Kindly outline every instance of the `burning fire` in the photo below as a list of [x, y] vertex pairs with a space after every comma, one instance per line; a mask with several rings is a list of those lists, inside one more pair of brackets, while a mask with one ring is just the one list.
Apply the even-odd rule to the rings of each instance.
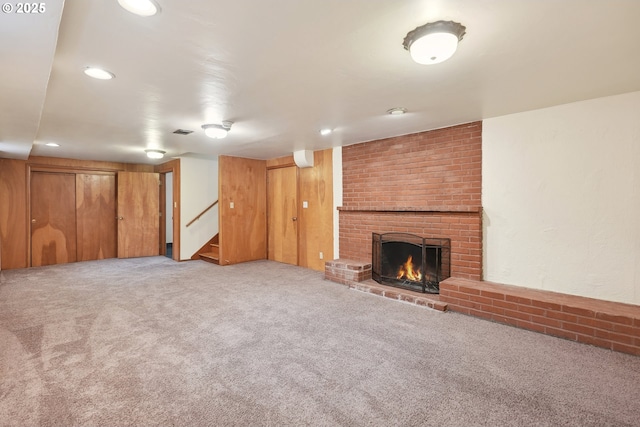
[[418, 282], [422, 280], [422, 273], [417, 269], [415, 267], [412, 261], [412, 257], [410, 254], [406, 262], [399, 267], [397, 274], [397, 279], [404, 279]]

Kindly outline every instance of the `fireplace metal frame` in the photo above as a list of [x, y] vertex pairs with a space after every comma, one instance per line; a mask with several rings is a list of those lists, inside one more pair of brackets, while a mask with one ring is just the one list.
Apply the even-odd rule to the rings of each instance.
[[[372, 233], [372, 279], [379, 283], [424, 293], [431, 293], [435, 294], [439, 293], [439, 283], [450, 276], [450, 239], [446, 238], [426, 238], [412, 234], [406, 233]], [[396, 277], [386, 276], [382, 274], [382, 267], [383, 263], [382, 254], [383, 245], [387, 243], [403, 243], [422, 247], [421, 248], [422, 257], [420, 265], [422, 276], [422, 281], [418, 282], [409, 280], [400, 280]], [[435, 248], [435, 254], [436, 258], [434, 261], [436, 271], [433, 280], [427, 280], [427, 275], [424, 270], [428, 264], [427, 255], [428, 249], [433, 253]]]

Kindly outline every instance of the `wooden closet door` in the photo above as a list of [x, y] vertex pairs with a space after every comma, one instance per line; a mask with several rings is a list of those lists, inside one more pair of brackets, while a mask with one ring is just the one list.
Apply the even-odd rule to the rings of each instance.
[[76, 225], [75, 174], [40, 172], [32, 172], [31, 177], [31, 263], [32, 267], [72, 262], [76, 262]]
[[76, 174], [77, 240], [77, 260], [82, 261], [115, 258], [117, 254], [116, 195], [116, 180], [115, 175], [81, 174]]
[[286, 167], [268, 170], [267, 176], [268, 182], [267, 188], [268, 198], [268, 260], [298, 265], [298, 225], [297, 218], [298, 214], [297, 197], [297, 167]]

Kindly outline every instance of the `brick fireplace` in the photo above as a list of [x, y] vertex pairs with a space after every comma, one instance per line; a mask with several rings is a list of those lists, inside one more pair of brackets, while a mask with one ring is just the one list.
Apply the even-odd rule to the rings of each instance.
[[[450, 310], [567, 339], [640, 356], [640, 311], [637, 306], [483, 281], [482, 276], [481, 138], [482, 122], [477, 122], [437, 130], [374, 141], [343, 147], [343, 206], [339, 207], [339, 225], [340, 259], [326, 262], [325, 278], [358, 290], [443, 311]], [[372, 233], [408, 233], [427, 239], [450, 239], [450, 278], [440, 282], [439, 295], [431, 295], [380, 285], [372, 280]]]
[[353, 145], [343, 148], [343, 205], [338, 208], [340, 219], [339, 233], [341, 258], [371, 263], [372, 256], [371, 233], [386, 233], [393, 232], [414, 234], [426, 238], [451, 240], [451, 276], [479, 280], [482, 275], [481, 147], [482, 122], [475, 122], [458, 126]]

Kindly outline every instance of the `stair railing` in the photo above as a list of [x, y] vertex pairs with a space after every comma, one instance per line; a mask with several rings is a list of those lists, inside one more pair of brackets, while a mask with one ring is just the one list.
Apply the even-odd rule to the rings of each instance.
[[186, 227], [188, 227], [201, 218], [203, 215], [217, 204], [218, 204], [218, 200], [216, 200], [210, 205], [206, 208], [199, 214], [196, 217], [186, 224]]

